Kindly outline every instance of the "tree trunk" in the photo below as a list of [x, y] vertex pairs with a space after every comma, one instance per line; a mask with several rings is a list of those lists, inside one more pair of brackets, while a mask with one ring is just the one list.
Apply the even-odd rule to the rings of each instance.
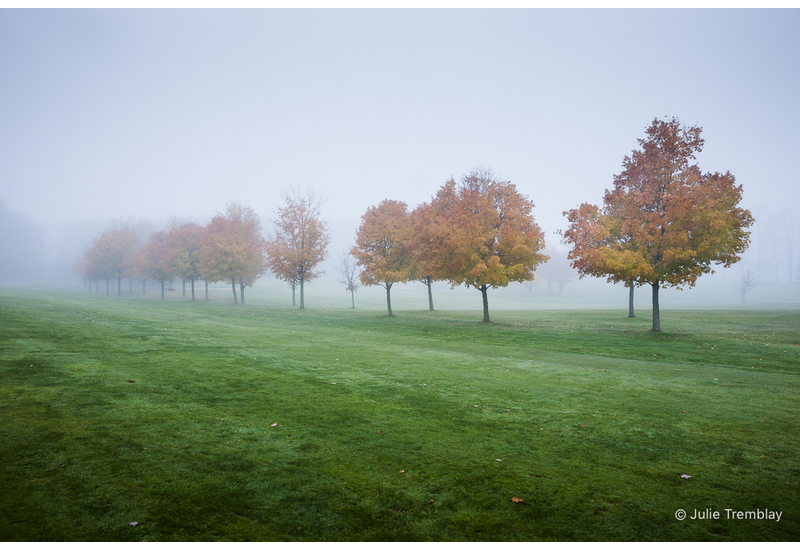
[[235, 278], [232, 278], [232, 287], [234, 302], [235, 305], [239, 303], [238, 302], [236, 290]]
[[629, 282], [630, 286], [629, 295], [629, 309], [628, 318], [635, 318], [634, 309], [634, 281], [632, 278]]
[[483, 322], [490, 322], [488, 306], [488, 286], [484, 285], [478, 288], [482, 292], [483, 310]]
[[185, 298], [186, 296], [186, 289], [185, 280], [182, 279], [182, 297]]
[[428, 276], [425, 283], [427, 285], [429, 304], [429, 310], [434, 312], [434, 308], [432, 296], [432, 277]]
[[355, 308], [354, 301], [354, 292], [355, 291], [351, 290], [351, 294], [352, 306], [353, 310]]
[[653, 295], [652, 300], [653, 304], [653, 322], [652, 331], [660, 331], [660, 321], [659, 298], [658, 294], [659, 288], [659, 281], [654, 281], [656, 282], [651, 283], [653, 291]]
[[300, 309], [304, 309], [304, 277], [300, 277]]
[[164, 300], [165, 298], [165, 279], [162, 278], [161, 281], [161, 299]]
[[148, 279], [144, 278], [142, 280], [142, 294], [145, 295], [146, 295], [146, 284], [147, 280]]
[[191, 277], [191, 291], [192, 301], [195, 301], [195, 287], [194, 283], [195, 283], [194, 277]]
[[110, 294], [109, 287], [110, 289], [110, 279], [106, 279], [106, 288], [107, 292], [106, 295], [109, 296]]
[[245, 284], [242, 282], [240, 282], [240, 301], [243, 306], [245, 303], [245, 297], [244, 292]]
[[117, 279], [117, 296], [121, 296], [121, 277], [120, 275]]
[[292, 293], [292, 306], [296, 306], [296, 283], [294, 282], [291, 283]]
[[387, 306], [388, 312], [388, 316], [391, 317], [393, 316], [391, 305], [390, 290], [393, 283], [387, 283], [385, 284], [386, 292]]
[[209, 301], [208, 287], [208, 283], [205, 279], [204, 281], [205, 289], [205, 301]]

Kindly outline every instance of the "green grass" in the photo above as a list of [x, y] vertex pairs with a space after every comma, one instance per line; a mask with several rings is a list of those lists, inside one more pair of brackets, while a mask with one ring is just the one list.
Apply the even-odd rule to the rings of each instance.
[[[800, 372], [800, 309], [661, 312], [672, 332], [652, 333], [647, 311], [630, 320], [622, 310], [492, 312], [493, 324], [482, 324], [476, 311], [400, 311], [391, 319], [380, 311], [299, 309], [222, 303], [0, 289], [0, 541], [396, 540], [439, 541], [615, 540], [790, 541], [800, 538], [798, 379]], [[780, 511], [781, 521], [725, 519], [725, 509]], [[721, 520], [676, 520], [676, 509], [720, 511]]]

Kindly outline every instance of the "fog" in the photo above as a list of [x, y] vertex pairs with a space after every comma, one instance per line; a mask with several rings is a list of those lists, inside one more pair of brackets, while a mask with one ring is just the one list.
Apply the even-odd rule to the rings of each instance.
[[[652, 119], [676, 115], [685, 125], [701, 125], [706, 146], [696, 159], [703, 172], [730, 171], [744, 188], [743, 204], [755, 217], [750, 250], [734, 267], [700, 279], [697, 289], [665, 293], [661, 307], [742, 303], [735, 285], [751, 269], [759, 284], [747, 294], [747, 303], [800, 303], [800, 186], [795, 168], [800, 128], [800, 12], [796, 10], [233, 10], [5, 10], [0, 16], [0, 284], [83, 287], [71, 268], [93, 237], [114, 224], [166, 226], [172, 217], [204, 224], [232, 200], [254, 208], [267, 231], [283, 191], [311, 186], [322, 194], [332, 237], [325, 275], [306, 289], [308, 306], [335, 307], [338, 291], [345, 308], [350, 297], [338, 285], [338, 253], [351, 247], [363, 211], [389, 197], [412, 206], [428, 200], [444, 182], [482, 164], [513, 183], [537, 205], [533, 212], [550, 248], [564, 250], [556, 231], [567, 228], [562, 212], [585, 202], [597, 204]], [[555, 297], [541, 284], [491, 291], [490, 307], [523, 307], [525, 296], [536, 297], [539, 307], [626, 305], [626, 289], [596, 280], [573, 280]], [[438, 285], [443, 306], [479, 309], [478, 292]], [[382, 289], [359, 289], [358, 299], [379, 309]], [[426, 307], [422, 284], [395, 292], [401, 308], [405, 293], [420, 292], [419, 308]], [[285, 288], [267, 275], [256, 288]], [[647, 288], [640, 289], [637, 300], [646, 306]]]

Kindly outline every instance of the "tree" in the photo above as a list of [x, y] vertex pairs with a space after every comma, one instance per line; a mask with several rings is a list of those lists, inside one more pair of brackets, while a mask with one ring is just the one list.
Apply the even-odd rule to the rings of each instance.
[[388, 315], [393, 317], [390, 292], [393, 283], [409, 281], [412, 260], [410, 252], [405, 243], [410, 235], [411, 229], [406, 203], [392, 200], [384, 200], [376, 207], [370, 207], [362, 217], [362, 221], [356, 236], [356, 243], [349, 252], [356, 258], [357, 265], [363, 268], [359, 276], [361, 283], [367, 286], [383, 286], [386, 292]]
[[749, 269], [742, 273], [739, 280], [739, 289], [741, 296], [742, 300], [742, 304], [745, 304], [745, 297], [748, 291], [752, 289], [757, 285], [755, 275], [752, 270]]
[[548, 261], [541, 265], [536, 277], [544, 281], [548, 289], [548, 293], [552, 296], [552, 290], [553, 286], [557, 286], [559, 297], [564, 289], [574, 278], [574, 272], [566, 255], [559, 250], [552, 249], [546, 251], [549, 257]]
[[136, 257], [137, 270], [148, 278], [159, 282], [161, 287], [161, 299], [165, 300], [165, 286], [170, 285], [168, 290], [172, 291], [171, 283], [176, 275], [173, 264], [171, 260], [171, 254], [170, 239], [168, 234], [162, 231], [158, 231], [151, 234], [149, 241]]
[[90, 278], [106, 280], [106, 292], [109, 296], [110, 280], [115, 279], [117, 283], [117, 294], [121, 296], [121, 278], [130, 276], [134, 271], [134, 257], [138, 242], [138, 238], [134, 230], [126, 226], [108, 229], [94, 239], [90, 248], [86, 255], [87, 273], [92, 273]]
[[412, 259], [412, 265], [411, 270], [415, 278], [427, 286], [429, 310], [433, 312], [434, 308], [432, 293], [432, 282], [441, 279], [444, 271], [443, 261], [446, 255], [441, 252], [446, 249], [448, 236], [448, 213], [442, 209], [442, 202], [424, 203], [415, 208], [410, 215], [412, 232], [407, 245], [411, 253]]
[[278, 209], [277, 216], [273, 221], [275, 228], [275, 235], [265, 241], [264, 246], [268, 266], [278, 279], [289, 282], [293, 290], [293, 306], [295, 285], [300, 284], [300, 308], [304, 310], [304, 284], [325, 273], [317, 267], [327, 257], [327, 250], [330, 240], [326, 223], [321, 218], [321, 198], [310, 188], [304, 196], [293, 190], [283, 194], [284, 205]]
[[240, 284], [242, 304], [244, 304], [244, 286], [252, 286], [255, 280], [264, 272], [265, 268], [262, 246], [260, 220], [257, 214], [249, 207], [243, 207], [237, 203], [230, 203], [226, 209], [226, 213], [215, 216], [207, 227], [200, 249], [199, 271], [203, 279], [210, 282], [225, 281], [232, 285], [234, 304], [238, 304], [236, 292], [236, 283]]
[[458, 187], [452, 178], [440, 189], [433, 201], [438, 211], [447, 213], [447, 234], [441, 249], [442, 277], [450, 282], [452, 286], [463, 284], [474, 287], [481, 292], [483, 305], [483, 322], [489, 322], [488, 301], [488, 289], [503, 287], [514, 281], [519, 282], [532, 280], [537, 266], [549, 258], [541, 252], [544, 247], [544, 234], [535, 221], [532, 213], [533, 203], [517, 191], [515, 186], [508, 181], [498, 181], [488, 169], [477, 168], [463, 177]]
[[569, 256], [580, 275], [607, 276], [609, 280], [651, 285], [653, 300], [653, 331], [660, 331], [659, 288], [693, 286], [700, 275], [710, 272], [712, 263], [727, 267], [736, 262], [749, 243], [749, 227], [754, 222], [750, 212], [739, 207], [742, 190], [731, 173], [702, 173], [696, 164], [689, 164], [704, 145], [700, 127], [682, 127], [676, 118], [664, 121], [655, 120], [646, 131], [646, 139], [638, 139], [641, 148], [623, 159], [623, 171], [614, 177], [614, 189], [605, 192], [603, 209], [587, 204], [565, 213], [571, 224], [563, 239], [574, 246]]
[[354, 301], [354, 294], [359, 287], [357, 273], [358, 269], [355, 262], [350, 255], [343, 251], [340, 256], [340, 263], [337, 269], [341, 276], [339, 281], [345, 288], [345, 290], [351, 293], [352, 308], [355, 308]]
[[195, 281], [200, 278], [199, 262], [200, 258], [200, 251], [204, 233], [204, 228], [193, 223], [184, 223], [173, 228], [169, 233], [168, 245], [170, 262], [175, 275], [183, 281], [191, 281], [191, 299], [195, 302]]

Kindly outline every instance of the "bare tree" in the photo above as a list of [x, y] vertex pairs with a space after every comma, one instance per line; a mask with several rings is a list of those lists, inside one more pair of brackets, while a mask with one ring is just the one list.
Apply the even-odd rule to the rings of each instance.
[[354, 294], [359, 287], [358, 268], [355, 261], [350, 255], [343, 251], [340, 255], [340, 263], [337, 269], [341, 276], [339, 281], [345, 288], [345, 290], [351, 292], [352, 308], [355, 308], [354, 301]]
[[756, 286], [756, 278], [752, 270], [748, 269], [740, 276], [739, 285], [739, 289], [741, 296], [742, 300], [742, 304], [745, 304], [745, 297], [748, 291]]

